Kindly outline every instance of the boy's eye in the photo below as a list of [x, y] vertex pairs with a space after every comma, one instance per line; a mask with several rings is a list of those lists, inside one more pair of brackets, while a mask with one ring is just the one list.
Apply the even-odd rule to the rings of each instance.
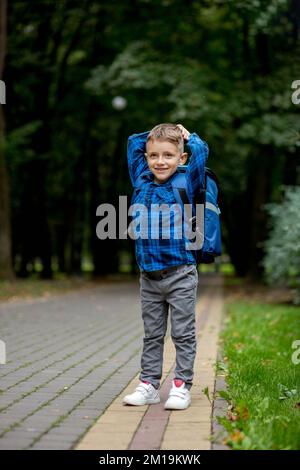
[[[150, 157], [151, 158], [155, 159], [158, 158], [158, 155], [154, 154], [151, 154]], [[165, 154], [164, 157], [167, 158], [171, 158], [174, 156], [171, 154]]]

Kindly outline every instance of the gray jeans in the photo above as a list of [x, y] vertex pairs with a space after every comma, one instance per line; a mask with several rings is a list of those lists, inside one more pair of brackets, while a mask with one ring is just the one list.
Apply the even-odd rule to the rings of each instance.
[[186, 387], [190, 389], [192, 385], [194, 364], [196, 352], [195, 309], [198, 280], [197, 266], [185, 264], [177, 267], [166, 274], [162, 274], [162, 280], [149, 279], [151, 274], [140, 272], [140, 289], [142, 312], [144, 327], [143, 350], [141, 360], [141, 367], [140, 380], [148, 380], [154, 387], [159, 388], [162, 373], [164, 340], [167, 328], [168, 315], [170, 306], [171, 328], [171, 335], [176, 351], [176, 359], [175, 378], [181, 379], [186, 382]]

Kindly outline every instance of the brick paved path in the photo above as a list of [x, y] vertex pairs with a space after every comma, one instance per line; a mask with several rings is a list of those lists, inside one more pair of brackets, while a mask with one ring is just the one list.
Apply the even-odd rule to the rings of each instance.
[[[131, 389], [137, 380], [140, 364], [143, 330], [140, 314], [139, 287], [137, 282], [117, 283], [113, 282], [93, 288], [70, 293], [44, 300], [0, 304], [0, 339], [5, 341], [7, 350], [7, 363], [0, 366], [0, 449], [63, 449], [86, 448], [145, 448], [146, 430], [149, 424], [156, 422], [160, 430], [159, 439], [151, 444], [153, 448], [173, 448], [172, 420], [192, 419], [192, 409], [177, 413], [164, 411], [157, 405], [150, 407], [122, 407], [121, 400], [126, 388]], [[210, 427], [210, 405], [206, 397], [200, 395], [200, 386], [208, 386], [213, 391], [214, 375], [212, 366], [216, 352], [209, 349], [211, 343], [216, 345], [220, 315], [219, 294], [213, 292], [220, 279], [219, 275], [199, 276], [199, 287], [198, 322], [200, 339], [196, 361], [201, 362], [196, 379], [198, 383], [193, 389], [201, 399], [199, 418], [206, 416], [204, 423], [205, 434]], [[103, 440], [104, 447], [99, 446], [99, 432], [115, 429], [112, 412], [117, 405], [121, 407], [125, 425], [118, 424], [119, 431], [123, 428], [127, 437], [126, 443], [121, 435], [118, 442], [110, 433], [110, 441]], [[162, 386], [162, 397], [167, 394], [172, 375], [174, 351], [169, 337], [166, 346], [164, 373], [165, 381]], [[193, 433], [198, 427], [197, 419], [192, 425]], [[112, 424], [103, 428], [103, 420]], [[209, 314], [201, 308], [206, 304]], [[140, 432], [136, 432], [141, 423]]]

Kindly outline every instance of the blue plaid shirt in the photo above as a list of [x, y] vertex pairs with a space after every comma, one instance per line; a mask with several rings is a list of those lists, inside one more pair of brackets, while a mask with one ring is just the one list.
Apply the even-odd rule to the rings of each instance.
[[[135, 240], [135, 250], [137, 262], [141, 271], [153, 271], [184, 264], [197, 264], [191, 250], [186, 249], [186, 239], [182, 228], [183, 237], [177, 238], [176, 233], [176, 219], [179, 215], [174, 211], [168, 211], [168, 218], [170, 215], [170, 225], [168, 228], [170, 235], [168, 239], [163, 236], [164, 230], [163, 215], [162, 212], [153, 225], [153, 216], [150, 224], [150, 213], [151, 205], [156, 204], [160, 205], [165, 204], [169, 207], [177, 203], [173, 191], [171, 183], [173, 175], [165, 183], [154, 183], [154, 176], [150, 170], [144, 155], [146, 148], [146, 142], [149, 131], [138, 134], [133, 134], [128, 139], [128, 144], [127, 153], [129, 172], [133, 188], [138, 178], [142, 176], [144, 183], [139, 189], [135, 191], [132, 199], [131, 204], [141, 204], [147, 208], [148, 219], [147, 228], [148, 232], [143, 234], [143, 228], [140, 231], [141, 236]], [[191, 133], [187, 145], [191, 152], [191, 156], [186, 171], [188, 197], [191, 201], [193, 197], [204, 184], [204, 169], [206, 160], [208, 156], [208, 145], [195, 133]], [[140, 213], [139, 218], [143, 218]], [[157, 229], [159, 235], [157, 238]]]

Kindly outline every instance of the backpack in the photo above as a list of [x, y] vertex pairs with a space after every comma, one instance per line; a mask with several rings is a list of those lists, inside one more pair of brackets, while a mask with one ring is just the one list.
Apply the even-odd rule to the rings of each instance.
[[[220, 202], [220, 187], [219, 182], [214, 172], [209, 168], [205, 166], [204, 188], [199, 188], [199, 192], [196, 196], [193, 201], [189, 201], [187, 193], [187, 187], [185, 174], [187, 165], [178, 165], [177, 172], [171, 181], [175, 198], [177, 202], [183, 207], [184, 204], [192, 204], [193, 210], [193, 216], [190, 221], [192, 225], [192, 231], [199, 230], [202, 235], [202, 241], [196, 250], [191, 250], [197, 263], [203, 263], [208, 264], [214, 262], [216, 256], [220, 256], [222, 251], [221, 238], [220, 210], [219, 206]], [[200, 221], [201, 226], [196, 227], [195, 204], [202, 204], [204, 208], [204, 214]]]

